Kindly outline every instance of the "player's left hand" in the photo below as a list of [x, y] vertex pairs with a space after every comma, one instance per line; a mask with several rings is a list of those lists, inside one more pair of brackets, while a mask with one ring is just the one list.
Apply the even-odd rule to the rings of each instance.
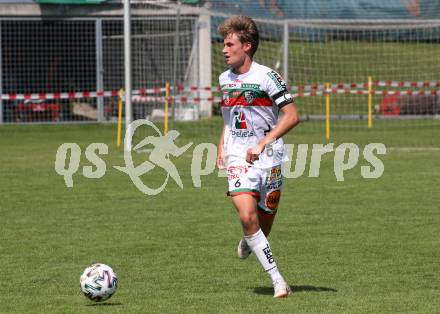
[[246, 155], [246, 161], [251, 164], [255, 163], [254, 162], [254, 161], [259, 160], [259, 156], [262, 152], [264, 150], [264, 146], [262, 146], [259, 144], [249, 149], [248, 148]]

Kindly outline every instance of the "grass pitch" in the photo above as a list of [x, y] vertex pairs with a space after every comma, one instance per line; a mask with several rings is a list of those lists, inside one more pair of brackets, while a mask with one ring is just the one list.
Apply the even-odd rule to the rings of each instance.
[[[434, 121], [418, 122], [417, 127], [409, 128], [405, 121], [381, 121], [371, 130], [346, 128], [343, 124], [335, 125], [333, 136], [336, 143], [347, 142], [357, 143], [361, 149], [367, 143], [380, 140], [388, 146], [387, 155], [380, 156], [385, 166], [383, 177], [373, 180], [362, 179], [359, 166], [367, 164], [362, 158], [354, 169], [347, 171], [344, 182], [336, 182], [333, 170], [333, 153], [323, 159], [319, 178], [308, 178], [307, 173], [298, 179], [287, 179], [278, 215], [270, 241], [281, 270], [292, 286], [294, 294], [286, 300], [273, 300], [270, 281], [253, 256], [243, 262], [234, 254], [241, 235], [241, 228], [230, 201], [225, 195], [226, 179], [213, 174], [202, 178], [202, 188], [194, 188], [189, 174], [193, 148], [174, 160], [184, 184], [183, 191], [171, 180], [164, 192], [154, 197], [142, 195], [127, 176], [111, 167], [124, 164], [122, 151], [115, 146], [116, 127], [112, 125], [57, 125], [1, 126], [0, 165], [0, 216], [2, 224], [0, 230], [0, 312], [81, 313], [319, 313], [437, 312], [440, 307], [440, 197], [438, 193], [440, 149], [439, 124]], [[73, 178], [74, 188], [66, 188], [62, 177], [55, 173], [54, 165], [56, 149], [64, 142], [77, 142], [82, 150], [81, 166], [90, 165], [84, 155], [85, 148], [92, 142], [103, 142], [109, 146], [109, 154], [102, 156], [107, 165], [106, 175], [100, 179], [88, 179], [82, 176], [82, 166]], [[114, 297], [102, 305], [89, 302], [79, 293], [79, 277], [83, 269], [96, 261], [113, 266], [119, 278], [119, 288]], [[177, 142], [181, 147], [190, 141], [217, 143], [219, 120], [175, 126], [182, 133]], [[287, 143], [323, 143], [323, 131], [311, 122], [304, 122], [285, 139]], [[163, 172], [155, 170], [145, 175], [144, 182], [157, 187], [163, 180]], [[139, 154], [134, 158], [139, 162], [147, 159], [147, 154]]]

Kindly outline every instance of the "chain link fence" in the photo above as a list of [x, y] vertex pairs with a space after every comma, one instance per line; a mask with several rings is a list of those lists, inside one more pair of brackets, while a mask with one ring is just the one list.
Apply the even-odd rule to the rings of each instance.
[[[124, 44], [123, 17], [118, 18], [52, 18], [48, 19], [30, 18], [0, 19], [1, 39], [1, 88], [0, 123], [57, 122], [95, 122], [116, 121], [119, 93], [124, 84]], [[145, 91], [165, 87], [165, 81], [171, 84], [194, 83], [197, 73], [191, 67], [197, 66], [197, 55], [193, 53], [196, 36], [196, 18], [185, 16], [180, 18], [177, 25], [175, 17], [156, 16], [132, 18], [132, 27], [133, 89], [138, 91], [135, 98], [134, 119], [149, 116], [155, 109], [164, 106], [160, 97], [148, 98]], [[175, 47], [175, 37], [179, 36], [178, 47]], [[154, 96], [164, 95], [163, 91]], [[174, 49], [178, 49], [176, 59]]]
[[[323, 120], [328, 114], [332, 120], [347, 119], [354, 121], [349, 127], [364, 126], [369, 111], [377, 118], [437, 117], [439, 113], [440, 20], [422, 20], [405, 22], [372, 20], [367, 23], [357, 20], [287, 19], [288, 15], [277, 20], [257, 19], [262, 41], [254, 60], [273, 68], [284, 76], [298, 98], [302, 117]], [[0, 18], [1, 53], [0, 72], [1, 82], [0, 123], [59, 122], [111, 122], [117, 120], [120, 90], [124, 85], [124, 39], [123, 18], [120, 12], [112, 17], [59, 17], [55, 18], [29, 17]], [[146, 2], [133, 4], [132, 39], [133, 118], [164, 119], [165, 84], [170, 83], [172, 92], [171, 107], [179, 118], [193, 120], [202, 116], [201, 109], [219, 115], [218, 100], [222, 95], [216, 90], [218, 75], [226, 69], [221, 51], [223, 43], [215, 28], [230, 14], [244, 13], [244, 8], [248, 6], [263, 12], [267, 7], [244, 0], [229, 7], [219, 6], [232, 1], [208, 1], [199, 3], [205, 7], [182, 7], [182, 12], [173, 2], [159, 8]], [[324, 106], [326, 94], [331, 94], [331, 111], [326, 113]], [[375, 91], [368, 89], [367, 84], [371, 75]], [[207, 30], [207, 37], [200, 37], [202, 27]], [[367, 105], [367, 94], [373, 95], [371, 104]], [[201, 14], [205, 14], [208, 19], [201, 20]]]

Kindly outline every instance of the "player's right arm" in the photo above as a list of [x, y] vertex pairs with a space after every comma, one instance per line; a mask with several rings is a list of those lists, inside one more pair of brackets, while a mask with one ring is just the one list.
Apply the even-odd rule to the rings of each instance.
[[219, 170], [220, 169], [225, 169], [224, 149], [224, 137], [226, 126], [226, 124], [224, 124], [223, 129], [221, 133], [217, 150], [217, 155], [216, 164]]

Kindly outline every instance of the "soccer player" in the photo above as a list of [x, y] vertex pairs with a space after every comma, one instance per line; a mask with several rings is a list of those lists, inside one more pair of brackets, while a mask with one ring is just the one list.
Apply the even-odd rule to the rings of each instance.
[[[237, 211], [242, 225], [244, 236], [239, 243], [237, 251], [239, 257], [245, 259], [253, 252], [272, 280], [275, 298], [287, 297], [292, 291], [280, 273], [267, 238], [271, 230], [281, 193], [282, 182], [281, 165], [284, 160], [284, 145], [281, 137], [299, 123], [299, 117], [291, 96], [282, 77], [271, 69], [253, 61], [253, 56], [257, 50], [259, 42], [259, 33], [255, 22], [250, 18], [243, 16], [234, 16], [224, 21], [217, 29], [224, 39], [223, 54], [229, 69], [220, 75], [219, 82], [223, 96], [221, 106], [224, 124], [218, 147], [217, 166], [227, 170], [229, 187], [228, 192]], [[278, 119], [279, 110], [284, 114]]]

